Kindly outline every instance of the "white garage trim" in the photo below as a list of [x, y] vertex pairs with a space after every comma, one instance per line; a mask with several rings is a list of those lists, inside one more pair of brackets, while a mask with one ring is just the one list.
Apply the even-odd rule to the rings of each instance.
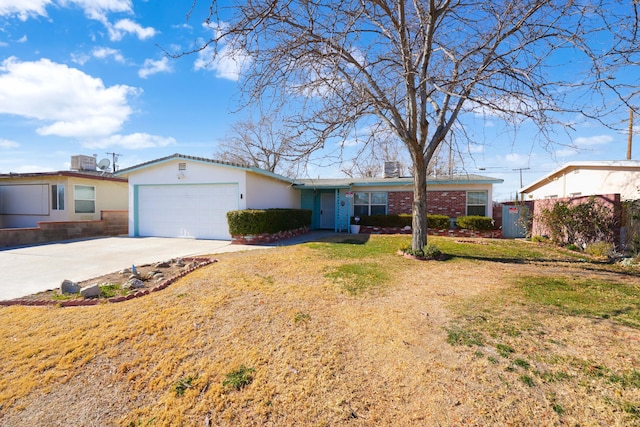
[[134, 236], [179, 237], [209, 239], [230, 239], [226, 217], [226, 212], [238, 209], [239, 193], [239, 183], [211, 183], [207, 184], [182, 184], [134, 185]]

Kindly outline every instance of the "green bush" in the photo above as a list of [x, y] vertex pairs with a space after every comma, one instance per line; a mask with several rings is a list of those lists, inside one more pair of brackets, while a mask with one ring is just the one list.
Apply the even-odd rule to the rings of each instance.
[[[412, 214], [393, 214], [391, 215], [360, 216], [359, 225], [379, 227], [412, 227]], [[450, 228], [450, 220], [448, 216], [444, 215], [429, 214], [427, 217], [428, 228], [441, 229], [446, 229]], [[351, 220], [351, 224], [355, 223], [352, 216]]]
[[537, 219], [547, 229], [551, 239], [555, 243], [561, 245], [571, 245], [584, 248], [585, 244], [603, 241], [612, 242], [612, 231], [617, 221], [611, 208], [602, 204], [593, 196], [580, 203], [573, 203], [566, 201], [556, 201], [552, 208], [543, 208]]
[[451, 224], [450, 222], [450, 218], [445, 215], [431, 214], [427, 216], [427, 224], [428, 228], [437, 229], [449, 229]]
[[458, 227], [463, 229], [478, 230], [490, 230], [494, 228], [494, 220], [491, 218], [483, 216], [475, 216], [465, 216], [457, 218], [456, 223]]
[[268, 209], [264, 210], [243, 210], [231, 211], [227, 213], [227, 219], [230, 234], [234, 236], [241, 235], [255, 235], [267, 233], [272, 234], [282, 231], [292, 230], [311, 226], [311, 211], [299, 209]]
[[600, 242], [595, 242], [587, 244], [584, 250], [587, 254], [597, 257], [611, 257], [615, 252], [615, 247], [612, 243], [599, 241]]
[[[380, 215], [364, 216], [360, 216], [360, 225], [380, 227], [403, 227], [407, 226], [411, 227], [412, 223], [412, 214], [394, 214], [392, 215]], [[352, 224], [354, 223], [352, 220]]]

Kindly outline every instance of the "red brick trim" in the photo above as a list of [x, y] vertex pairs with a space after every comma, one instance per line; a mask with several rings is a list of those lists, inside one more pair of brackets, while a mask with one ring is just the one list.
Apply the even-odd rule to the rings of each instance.
[[276, 241], [289, 238], [308, 233], [310, 229], [307, 227], [300, 227], [302, 228], [284, 231], [272, 234], [266, 233], [255, 235], [238, 235], [232, 236], [231, 244], [242, 244], [246, 245], [270, 243]]

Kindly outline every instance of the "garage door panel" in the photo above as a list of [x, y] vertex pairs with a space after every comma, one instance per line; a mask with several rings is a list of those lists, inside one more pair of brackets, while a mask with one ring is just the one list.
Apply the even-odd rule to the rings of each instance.
[[186, 237], [210, 239], [230, 239], [226, 217], [228, 211], [238, 209], [238, 186], [234, 184], [223, 184], [219, 185], [185, 185], [163, 186], [141, 186], [138, 190], [138, 235], [143, 236], [174, 237]]

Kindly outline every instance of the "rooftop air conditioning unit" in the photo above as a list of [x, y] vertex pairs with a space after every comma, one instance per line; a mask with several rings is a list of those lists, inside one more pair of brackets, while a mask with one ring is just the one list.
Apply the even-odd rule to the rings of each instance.
[[91, 156], [81, 155], [71, 156], [71, 170], [86, 171], [96, 171], [97, 167], [96, 158]]

